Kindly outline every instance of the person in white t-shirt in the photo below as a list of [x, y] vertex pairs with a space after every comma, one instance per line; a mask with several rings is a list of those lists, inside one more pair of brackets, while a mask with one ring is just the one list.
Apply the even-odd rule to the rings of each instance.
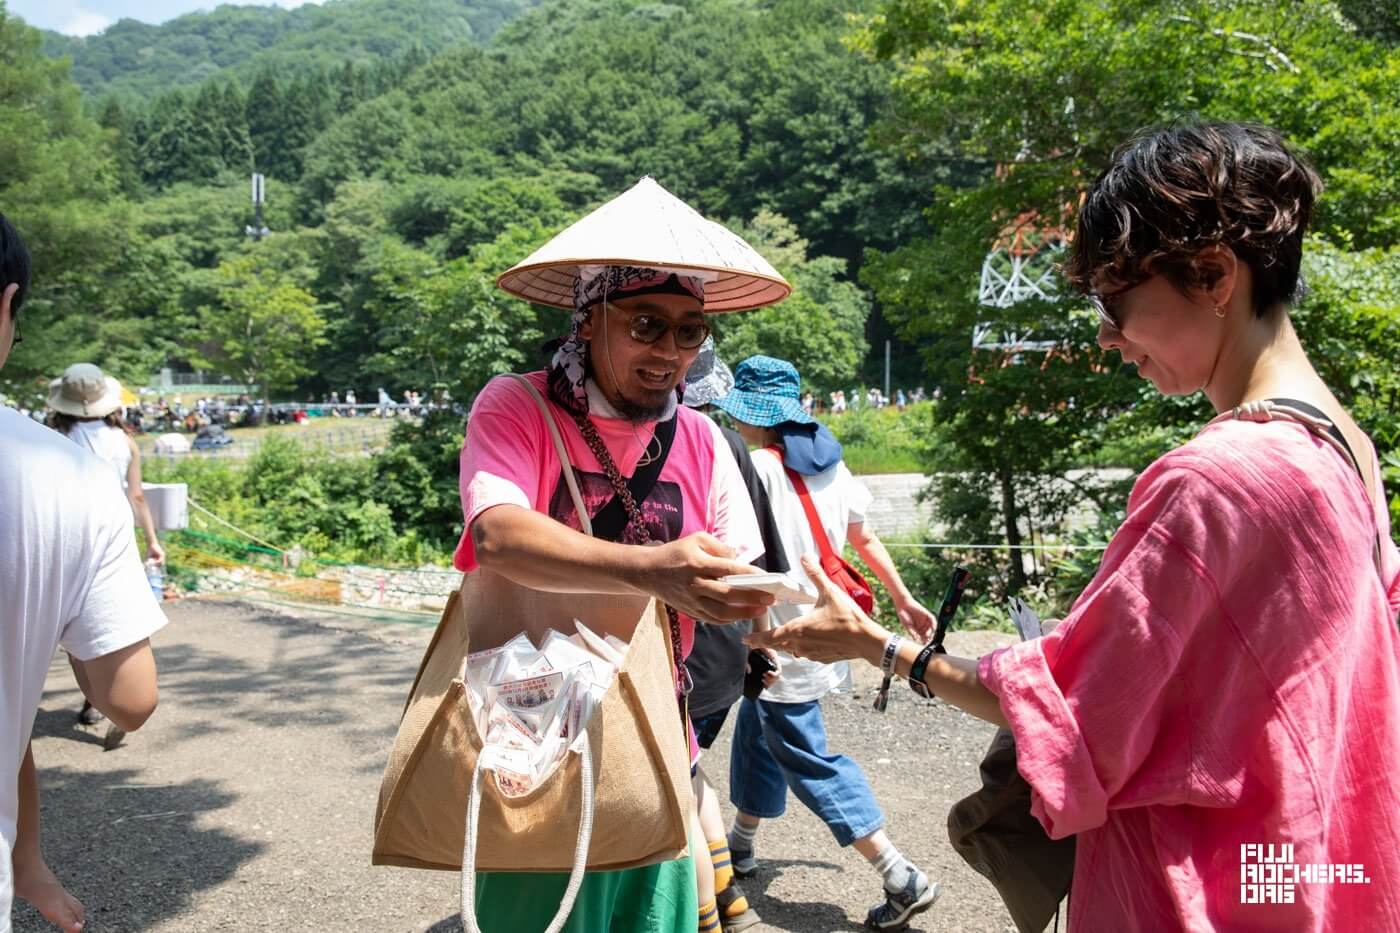
[[148, 558], [164, 564], [165, 554], [157, 535], [152, 514], [143, 492], [140, 449], [124, 425], [121, 402], [122, 388], [117, 380], [104, 374], [100, 368], [90, 363], [79, 363], [68, 367], [60, 377], [51, 382], [48, 400], [50, 426], [111, 465], [116, 472], [130, 506], [133, 518], [145, 537]]
[[[147, 639], [166, 622], [146, 583], [131, 528], [131, 515], [111, 467], [46, 427], [5, 408], [0, 408], [0, 542], [0, 705], [0, 928], [0, 933], [9, 933], [12, 896], [17, 893], [66, 930], [81, 929], [81, 907], [62, 888], [40, 855], [37, 778], [28, 742], [52, 656], [60, 644], [67, 650], [82, 691], [113, 721], [128, 731], [141, 726], [157, 704], [155, 662]], [[20, 338], [18, 316], [29, 288], [29, 255], [15, 227], [0, 214], [0, 368]]]
[[[157, 535], [152, 514], [144, 494], [139, 447], [123, 426], [120, 384], [94, 364], [78, 363], [68, 367], [61, 376], [51, 382], [48, 403], [50, 410], [49, 425], [111, 466], [122, 485], [134, 519], [142, 531], [147, 547], [146, 558], [164, 565], [165, 555]], [[78, 715], [79, 722], [93, 726], [104, 718], [90, 701], [85, 701]], [[120, 745], [126, 734], [118, 725], [111, 724], [104, 739], [104, 749], [110, 750]]]
[[[779, 653], [782, 676], [756, 700], [742, 700], [731, 749], [730, 798], [737, 811], [728, 839], [734, 872], [743, 878], [757, 871], [754, 841], [761, 819], [779, 817], [785, 810], [788, 789], [825, 822], [840, 846], [853, 845], [882, 874], [884, 902], [870, 909], [866, 924], [877, 930], [903, 930], [911, 917], [930, 908], [940, 888], [897, 850], [883, 830], [884, 818], [861, 767], [849, 757], [829, 751], [819, 701], [842, 681], [838, 667]], [[815, 589], [796, 558], [820, 551], [812, 524], [789, 471], [798, 475], [817, 513], [822, 536], [837, 555], [848, 541], [889, 591], [902, 626], [921, 640], [929, 639], [936, 619], [909, 593], [883, 544], [863, 523], [872, 496], [841, 461], [841, 444], [804, 410], [799, 398], [800, 377], [792, 363], [759, 355], [741, 362], [734, 370], [735, 388], [713, 403], [734, 418], [745, 441], [759, 449], [751, 457], [764, 486], [790, 563], [789, 584], [812, 593]], [[769, 608], [769, 625], [775, 629], [803, 614], [803, 606], [776, 605]]]

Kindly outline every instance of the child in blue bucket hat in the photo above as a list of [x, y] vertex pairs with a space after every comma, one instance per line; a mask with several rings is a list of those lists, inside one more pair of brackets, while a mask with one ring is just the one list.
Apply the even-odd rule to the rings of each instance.
[[[853, 845], [882, 875], [884, 901], [868, 911], [866, 924], [876, 930], [901, 930], [916, 915], [932, 907], [940, 888], [897, 850], [884, 831], [884, 817], [861, 766], [847, 756], [829, 752], [819, 700], [839, 684], [842, 673], [833, 665], [780, 654], [782, 677], [755, 700], [742, 700], [732, 744], [730, 775], [730, 800], [738, 811], [728, 838], [735, 873], [744, 878], [756, 872], [755, 839], [761, 819], [782, 816], [789, 790], [827, 824], [840, 846]], [[732, 417], [747, 444], [761, 448], [751, 458], [765, 488], [790, 564], [789, 583], [810, 592], [815, 590], [796, 558], [819, 550], [800, 497], [786, 470], [800, 474], [822, 523], [821, 532], [837, 553], [849, 542], [890, 593], [902, 626], [922, 642], [930, 638], [935, 619], [908, 591], [883, 544], [864, 522], [872, 497], [841, 460], [841, 446], [827, 428], [802, 409], [800, 374], [790, 361], [754, 355], [734, 367], [734, 388], [713, 403]], [[801, 606], [776, 605], [769, 608], [769, 625], [775, 629], [802, 615]]]
[[782, 359], [758, 355], [742, 361], [734, 371], [734, 389], [713, 403], [740, 423], [761, 428], [772, 428], [779, 433], [785, 464], [806, 476], [817, 475], [841, 462], [842, 447], [827, 428], [805, 411], [800, 402], [800, 377], [794, 365]]

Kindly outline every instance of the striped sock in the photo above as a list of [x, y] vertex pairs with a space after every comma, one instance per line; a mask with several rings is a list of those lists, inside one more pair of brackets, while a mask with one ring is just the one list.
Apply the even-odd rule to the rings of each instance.
[[728, 841], [730, 848], [746, 852], [753, 852], [758, 826], [748, 827], [743, 825], [736, 817], [732, 824], [728, 834]]
[[728, 845], [726, 841], [713, 841], [708, 843], [710, 854], [714, 869], [716, 892], [722, 891], [727, 888], [733, 880], [733, 873], [732, 862]]
[[[721, 895], [734, 883], [734, 875], [729, 848], [725, 842], [710, 842], [709, 847], [715, 875], [715, 887], [718, 901], [725, 900]], [[724, 907], [722, 913], [726, 919], [738, 917], [749, 910], [749, 903], [744, 895], [736, 887], [734, 897]]]
[[699, 907], [699, 918], [698, 933], [721, 933], [721, 923], [716, 903], [713, 899]]

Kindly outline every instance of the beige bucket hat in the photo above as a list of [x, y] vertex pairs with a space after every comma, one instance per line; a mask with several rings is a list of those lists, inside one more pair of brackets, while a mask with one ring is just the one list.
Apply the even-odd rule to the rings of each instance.
[[568, 309], [574, 306], [573, 284], [582, 266], [622, 265], [687, 270], [714, 274], [706, 277], [703, 309], [706, 313], [751, 310], [784, 300], [792, 291], [791, 285], [743, 239], [720, 224], [707, 219], [648, 176], [627, 191], [588, 214], [496, 279], [501, 289], [533, 303]]
[[102, 418], [121, 407], [122, 388], [117, 380], [104, 374], [96, 365], [88, 363], [78, 363], [67, 368], [61, 377], [50, 381], [48, 407], [57, 412], [79, 418]]

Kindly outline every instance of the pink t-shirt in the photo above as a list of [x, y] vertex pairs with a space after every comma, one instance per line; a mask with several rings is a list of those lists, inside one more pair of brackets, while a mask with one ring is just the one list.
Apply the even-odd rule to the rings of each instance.
[[[996, 693], [1017, 740], [1019, 770], [1033, 788], [1032, 811], [1053, 838], [1078, 833], [1069, 922], [1072, 931], [1247, 930], [1325, 931], [1400, 930], [1400, 555], [1390, 538], [1388, 516], [1371, 505], [1350, 463], [1296, 422], [1228, 422], [1210, 426], [1191, 442], [1157, 460], [1136, 481], [1126, 516], [1095, 577], [1061, 625], [1043, 638], [991, 653], [979, 662], [980, 680]], [[1380, 573], [1373, 557], [1378, 523], [1385, 540]], [[1361, 869], [1313, 869], [1309, 865], [1360, 865]], [[1294, 868], [1260, 862], [1291, 857]]]
[[[460, 460], [460, 487], [465, 523], [453, 564], [466, 573], [477, 567], [470, 531], [471, 524], [484, 510], [508, 503], [544, 513], [578, 530], [580, 526], [568, 488], [562, 481], [561, 465], [542, 414], [524, 386], [511, 377], [497, 377], [484, 388], [473, 405]], [[735, 548], [742, 563], [762, 554], [762, 540], [753, 508], [734, 458], [729, 453], [716, 425], [702, 414], [680, 406], [672, 446], [653, 491], [639, 504], [653, 541], [668, 542], [696, 532], [707, 532]], [[608, 478], [567, 412], [550, 403], [591, 518], [615, 495]], [[595, 416], [591, 418], [623, 477], [630, 477], [654, 432], [655, 425], [635, 426], [622, 419]], [[694, 621], [682, 614], [682, 657], [688, 656], [693, 644]], [[547, 399], [545, 372], [526, 375]]]

